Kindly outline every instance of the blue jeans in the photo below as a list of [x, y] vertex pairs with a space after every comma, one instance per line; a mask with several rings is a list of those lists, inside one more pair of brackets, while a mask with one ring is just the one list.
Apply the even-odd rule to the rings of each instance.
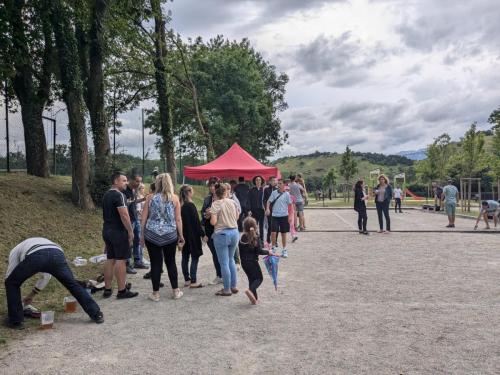
[[218, 260], [221, 268], [221, 274], [223, 281], [224, 289], [227, 290], [231, 288], [235, 288], [237, 284], [237, 271], [234, 258], [235, 251], [239, 240], [239, 233], [237, 228], [224, 229], [213, 234], [213, 238]]
[[140, 245], [141, 225], [139, 220], [136, 220], [131, 223], [133, 228], [134, 235], [133, 246], [133, 250], [134, 264], [138, 264], [142, 263], [143, 259], [143, 249]]
[[20, 263], [17, 266], [5, 281], [7, 300], [9, 321], [14, 324], [20, 323], [24, 320], [20, 286], [30, 277], [40, 272], [48, 273], [55, 277], [77, 300], [87, 314], [93, 319], [101, 311], [97, 304], [87, 292], [75, 279], [67, 263], [63, 253], [58, 249], [49, 249], [39, 250], [29, 255]]

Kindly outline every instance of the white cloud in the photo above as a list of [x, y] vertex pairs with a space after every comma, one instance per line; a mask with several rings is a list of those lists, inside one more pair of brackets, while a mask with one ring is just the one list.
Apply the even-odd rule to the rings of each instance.
[[[167, 6], [172, 9], [173, 27], [185, 37], [201, 36], [207, 39], [221, 33], [230, 39], [249, 38], [258, 51], [273, 64], [290, 76], [286, 97], [290, 109], [282, 114], [283, 126], [290, 136], [289, 141], [277, 156], [319, 151], [342, 151], [348, 143], [358, 151], [395, 152], [405, 149], [422, 148], [445, 130], [457, 139], [472, 121], [478, 121], [482, 129], [489, 127], [486, 120], [492, 110], [500, 106], [500, 8], [495, 0], [351, 0], [347, 1], [251, 0], [177, 0]], [[123, 134], [116, 139], [129, 151], [140, 155], [140, 109], [120, 116], [124, 121]], [[69, 139], [65, 121], [61, 116], [58, 129], [60, 139]], [[156, 138], [148, 135], [145, 147], [153, 147]], [[22, 132], [14, 136], [22, 144]]]

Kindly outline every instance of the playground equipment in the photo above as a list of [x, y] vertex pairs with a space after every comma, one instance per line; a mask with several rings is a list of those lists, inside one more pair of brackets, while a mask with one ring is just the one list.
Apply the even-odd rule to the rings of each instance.
[[[498, 179], [497, 184], [497, 191], [496, 200], [499, 201], [500, 201], [500, 179]], [[492, 199], [495, 200], [495, 191], [494, 193], [495, 188], [496, 187], [492, 186], [492, 190], [493, 194]]]
[[380, 169], [376, 169], [369, 172], [370, 176], [369, 174], [370, 187], [372, 188], [374, 188], [376, 187], [378, 183], [378, 179], [381, 173], [381, 171]]
[[371, 196], [373, 195], [373, 191], [375, 187], [376, 187], [378, 183], [378, 179], [381, 173], [381, 171], [380, 169], [376, 169], [369, 172], [369, 178], [367, 183], [366, 184], [368, 191], [368, 195]]
[[408, 195], [414, 199], [417, 200], [424, 200], [424, 197], [419, 196], [410, 191], [409, 189], [405, 188], [404, 190], [405, 196], [406, 194]]
[[[477, 199], [479, 207], [481, 206], [481, 178], [460, 178], [460, 204], [462, 212], [470, 212], [471, 204], [471, 200], [475, 200]], [[477, 189], [477, 194], [473, 194], [473, 186], [475, 182]]]

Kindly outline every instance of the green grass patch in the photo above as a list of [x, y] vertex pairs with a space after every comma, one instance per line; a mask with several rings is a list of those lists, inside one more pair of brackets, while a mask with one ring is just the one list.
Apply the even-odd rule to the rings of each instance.
[[[71, 262], [77, 255], [86, 258], [102, 253], [104, 245], [101, 234], [102, 228], [102, 210], [84, 211], [74, 206], [71, 201], [71, 177], [57, 176], [46, 179], [30, 176], [23, 173], [0, 173], [0, 232], [2, 240], [0, 244], [0, 275], [5, 275], [10, 251], [15, 245], [29, 237], [45, 237], [61, 245], [70, 266], [77, 279], [95, 279], [102, 271], [102, 266], [91, 264], [81, 267], [75, 267]], [[56, 280], [52, 279], [46, 288], [37, 297], [33, 305], [43, 310], [54, 310], [59, 313], [63, 310], [62, 299], [70, 293]], [[194, 202], [200, 210], [204, 197], [208, 191], [206, 187], [200, 186], [194, 186]], [[0, 319], [6, 316], [7, 308], [5, 298], [5, 287], [3, 281], [0, 285]], [[0, 345], [20, 334], [1, 327], [0, 332]], [[23, 296], [33, 288], [36, 276], [23, 283]], [[27, 324], [28, 331], [33, 328], [38, 327], [38, 321], [34, 321]]]

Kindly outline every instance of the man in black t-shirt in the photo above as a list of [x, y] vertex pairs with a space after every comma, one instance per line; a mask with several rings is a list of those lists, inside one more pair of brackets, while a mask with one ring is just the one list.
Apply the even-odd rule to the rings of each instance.
[[241, 233], [242, 229], [242, 222], [246, 217], [249, 210], [249, 205], [248, 198], [250, 187], [245, 182], [244, 177], [238, 177], [238, 184], [235, 185], [233, 191], [237, 198], [240, 203], [241, 208], [241, 212], [238, 221], [238, 228]]
[[106, 192], [103, 198], [103, 229], [102, 233], [106, 248], [107, 260], [104, 268], [105, 288], [103, 295], [104, 298], [109, 298], [112, 294], [111, 286], [114, 274], [116, 276], [118, 287], [117, 298], [130, 298], [135, 297], [139, 294], [126, 289], [126, 261], [131, 257], [131, 247], [134, 239], [134, 235], [126, 202], [126, 199], [123, 193], [127, 185], [127, 178], [123, 173], [115, 172], [112, 176], [112, 188]]
[[[269, 184], [263, 189], [263, 207], [266, 207], [270, 196], [271, 196], [272, 192], [277, 189], [277, 182], [276, 177], [273, 176], [268, 179]], [[267, 228], [266, 242], [269, 244], [271, 243], [271, 224], [272, 216], [271, 215], [267, 216], [266, 215], [265, 228]]]

